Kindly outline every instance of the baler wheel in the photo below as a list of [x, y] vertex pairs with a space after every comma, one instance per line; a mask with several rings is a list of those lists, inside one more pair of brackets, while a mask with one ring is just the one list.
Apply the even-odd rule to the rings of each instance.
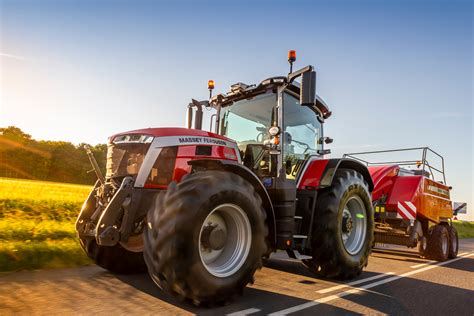
[[427, 245], [427, 238], [424, 236], [422, 236], [418, 242], [418, 251], [421, 257], [425, 257], [426, 253]]
[[268, 232], [265, 222], [265, 214], [261, 199], [251, 184], [236, 174], [222, 171], [204, 171], [190, 174], [179, 183], [171, 183], [166, 192], [158, 195], [155, 206], [150, 209], [147, 216], [148, 224], [145, 230], [145, 258], [151, 278], [159, 286], [181, 299], [185, 299], [196, 305], [212, 306], [218, 304], [225, 304], [241, 293], [247, 284], [253, 281], [253, 276], [256, 270], [262, 267], [262, 257], [267, 251], [265, 240]]
[[426, 258], [439, 261], [443, 261], [447, 260], [449, 252], [449, 235], [448, 230], [445, 225], [440, 225], [438, 224], [431, 229], [431, 233], [428, 238], [428, 243], [426, 253]]
[[447, 229], [448, 229], [449, 239], [449, 243], [448, 258], [452, 259], [457, 257], [458, 254], [459, 244], [458, 234], [456, 229], [453, 225], [449, 225]]
[[339, 169], [334, 176], [333, 185], [320, 191], [318, 195], [312, 239], [312, 249], [313, 255], [312, 259], [303, 261], [310, 270], [320, 276], [342, 279], [348, 279], [357, 276], [367, 264], [369, 255], [373, 244], [374, 232], [373, 208], [367, 183], [361, 174], [351, 169]]

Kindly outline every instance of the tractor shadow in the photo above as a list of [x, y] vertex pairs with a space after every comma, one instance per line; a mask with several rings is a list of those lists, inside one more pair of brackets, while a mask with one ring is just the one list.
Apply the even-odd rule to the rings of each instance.
[[[197, 307], [186, 301], [182, 301], [162, 290], [155, 284], [147, 274], [136, 274], [132, 275], [114, 275], [117, 279], [126, 284], [161, 301], [172, 305], [185, 311], [199, 315], [221, 315], [235, 313], [247, 310], [259, 310], [252, 312], [252, 315], [266, 315], [272, 312], [283, 310], [292, 306], [296, 306], [307, 303], [312, 301], [306, 299], [274, 292], [255, 288], [248, 286], [245, 288], [242, 296], [238, 297], [231, 303], [227, 305], [219, 305], [213, 306]], [[343, 308], [325, 304], [321, 304], [317, 307], [329, 311], [331, 315], [363, 315]]]
[[[423, 263], [427, 263], [429, 260], [421, 257], [417, 252], [397, 249], [374, 248], [372, 251], [371, 257], [404, 262], [416, 263], [420, 264]], [[370, 257], [369, 260], [370, 263]]]
[[[251, 284], [245, 288], [242, 296], [236, 298], [233, 302], [228, 305], [197, 307], [186, 301], [181, 301], [177, 298], [159, 288], [151, 279], [147, 274], [123, 275], [113, 275], [122, 282], [157, 299], [194, 314], [203, 315], [220, 315], [233, 313], [244, 310], [251, 309], [260, 309], [251, 315], [264, 315], [290, 307], [312, 302], [310, 300], [299, 297], [297, 289], [292, 295], [277, 293], [278, 289], [272, 285], [267, 285], [265, 289], [252, 287]], [[289, 259], [285, 253], [276, 253], [271, 258], [264, 261], [264, 265], [261, 272], [257, 272], [256, 279], [263, 278], [268, 280], [269, 269], [278, 270], [274, 273], [284, 272], [292, 275], [287, 276], [291, 281], [284, 281], [289, 282], [288, 287], [301, 289], [306, 288], [310, 291], [315, 291], [315, 286], [327, 285], [325, 279], [316, 276], [307, 269], [305, 265], [298, 260]], [[318, 309], [322, 309], [336, 315], [361, 315], [349, 310], [331, 305], [319, 304]], [[365, 271], [357, 279], [373, 276], [379, 274]], [[340, 284], [332, 280], [329, 281], [334, 284]], [[268, 275], [258, 275], [261, 273]]]
[[[380, 273], [372, 272], [364, 270], [360, 275], [354, 278], [349, 281], [345, 280], [339, 280], [331, 278], [326, 278], [319, 276], [312, 272], [303, 264], [301, 260], [290, 259], [286, 257], [281, 253], [277, 253], [272, 255], [270, 259], [264, 261], [264, 268], [268, 268], [296, 275], [304, 278], [300, 280], [295, 279], [297, 283], [306, 284], [324, 284], [326, 287], [328, 282], [334, 283], [335, 285], [342, 284], [377, 275], [382, 274]], [[369, 260], [370, 263], [370, 257]]]

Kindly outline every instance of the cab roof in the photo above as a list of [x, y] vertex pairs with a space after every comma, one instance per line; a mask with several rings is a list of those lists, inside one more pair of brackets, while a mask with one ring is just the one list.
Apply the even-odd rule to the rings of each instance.
[[[282, 76], [272, 77], [264, 80], [256, 86], [256, 84], [248, 85], [241, 82], [231, 85], [230, 91], [224, 94], [218, 94], [212, 97], [209, 103], [211, 106], [215, 107], [219, 106], [224, 107], [232, 105], [235, 102], [244, 99], [252, 98], [257, 95], [262, 94], [275, 89], [284, 84], [287, 84], [289, 78]], [[326, 119], [332, 114], [325, 102], [317, 94], [316, 97], [314, 108], [320, 113], [322, 117]], [[299, 83], [293, 82], [287, 86], [287, 89], [295, 94], [299, 95], [300, 91]]]

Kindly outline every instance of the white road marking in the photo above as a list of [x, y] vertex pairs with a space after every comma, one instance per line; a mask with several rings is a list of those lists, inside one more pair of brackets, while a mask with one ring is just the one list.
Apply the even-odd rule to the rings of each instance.
[[[434, 263], [438, 261], [432, 260], [424, 263], [423, 263], [411, 266], [409, 267], [412, 268], [418, 268]], [[467, 254], [468, 254], [468, 252], [464, 252], [459, 254], [458, 253], [458, 257], [463, 256]]]
[[358, 293], [367, 289], [371, 288], [387, 283], [395, 281], [402, 278], [406, 277], [445, 265], [474, 255], [474, 252], [464, 256], [460, 256], [454, 259], [442, 262], [438, 262], [437, 264], [429, 265], [423, 268], [416, 270], [411, 271], [385, 279], [368, 284], [357, 288], [353, 288], [343, 292], [318, 299], [306, 303], [282, 310], [269, 314], [273, 316], [280, 315], [285, 315], [296, 312], [324, 303], [344, 297], [353, 294]]
[[411, 266], [409, 267], [412, 268], [418, 268], [434, 263], [438, 261], [432, 260], [424, 263], [423, 263]]
[[374, 276], [363, 279], [358, 280], [344, 284], [342, 284], [328, 288], [322, 289], [323, 290], [318, 290], [317, 293], [323, 294], [335, 291], [343, 288], [348, 287], [366, 282], [385, 277], [386, 276], [396, 274], [393, 272], [389, 272], [384, 274], [379, 274]]
[[248, 315], [261, 311], [260, 309], [255, 308], [252, 308], [248, 309], [239, 311], [229, 314], [226, 315], [228, 316], [243, 316]]

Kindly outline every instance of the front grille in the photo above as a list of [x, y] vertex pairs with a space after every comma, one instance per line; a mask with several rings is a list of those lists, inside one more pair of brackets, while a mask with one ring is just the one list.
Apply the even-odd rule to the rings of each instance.
[[177, 154], [178, 147], [176, 146], [162, 148], [160, 153], [151, 170], [145, 185], [145, 187], [156, 187], [167, 186], [172, 180], [175, 167], [175, 163]]

